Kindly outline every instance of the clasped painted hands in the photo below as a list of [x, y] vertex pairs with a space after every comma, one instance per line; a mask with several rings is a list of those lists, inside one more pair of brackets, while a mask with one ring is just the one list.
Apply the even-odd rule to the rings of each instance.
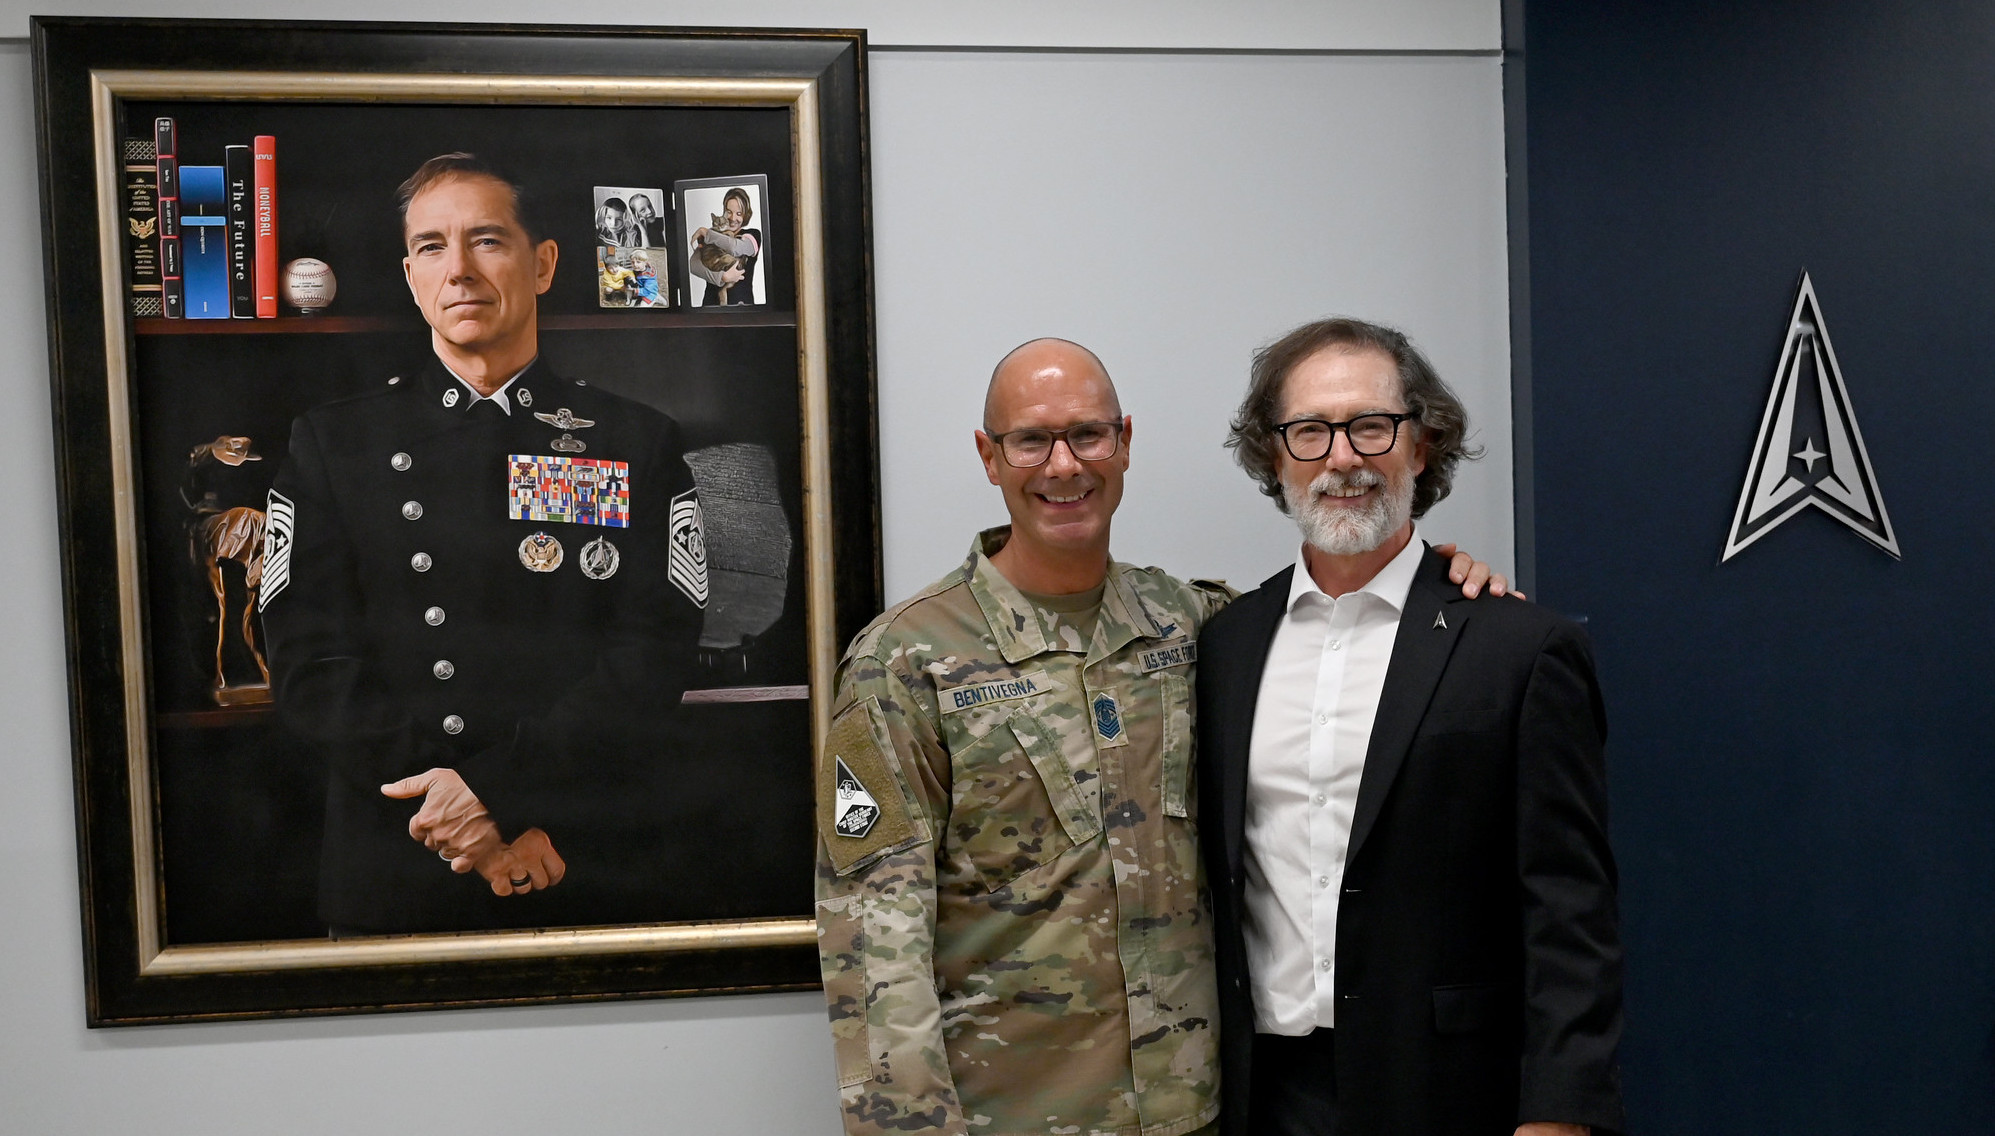
[[531, 827], [508, 844], [487, 811], [456, 770], [437, 768], [380, 787], [383, 795], [403, 800], [423, 795], [425, 801], [408, 824], [411, 837], [439, 855], [457, 873], [477, 872], [498, 896], [520, 894], [557, 885], [565, 874], [565, 864], [544, 831]]

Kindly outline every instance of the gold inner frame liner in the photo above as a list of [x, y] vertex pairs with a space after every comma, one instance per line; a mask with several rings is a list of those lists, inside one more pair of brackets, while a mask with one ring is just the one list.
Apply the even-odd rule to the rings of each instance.
[[143, 636], [130, 395], [129, 319], [123, 294], [122, 211], [118, 182], [117, 100], [124, 99], [697, 106], [787, 106], [791, 111], [798, 294], [797, 331], [804, 474], [808, 657], [814, 748], [828, 729], [831, 678], [838, 652], [833, 615], [827, 317], [825, 296], [819, 102], [816, 80], [800, 78], [742, 78], [93, 70], [91, 88], [111, 459], [118, 565], [118, 592], [139, 974], [151, 976], [804, 945], [815, 941], [814, 921], [801, 918], [405, 936], [337, 940], [291, 940], [196, 946], [166, 946], [163, 941], [163, 896], [155, 828], [147, 654]]

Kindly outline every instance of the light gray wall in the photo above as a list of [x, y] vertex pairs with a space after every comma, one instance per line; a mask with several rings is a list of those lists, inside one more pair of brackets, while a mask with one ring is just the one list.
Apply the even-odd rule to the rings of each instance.
[[[1062, 333], [1096, 346], [1111, 365], [1137, 423], [1130, 491], [1115, 538], [1119, 557], [1251, 583], [1293, 553], [1289, 530], [1216, 448], [1252, 348], [1296, 321], [1335, 310], [1403, 324], [1466, 394], [1490, 451], [1427, 526], [1507, 566], [1510, 553], [1503, 181], [1498, 69], [1494, 57], [882, 51], [871, 57], [884, 497], [888, 591], [904, 593], [959, 559], [971, 529], [1002, 517], [969, 447], [985, 374], [1002, 350], [1033, 334]], [[0, 609], [0, 911], [6, 914], [0, 985], [0, 1133], [342, 1133], [404, 1127], [566, 1132], [835, 1133], [830, 1070], [816, 994], [92, 1031], [82, 1027], [83, 989], [28, 51], [17, 39], [0, 48], [0, 192], [15, 204], [0, 222], [0, 478], [10, 501]], [[1081, 18], [1030, 3], [993, 18], [966, 4], [768, 2], [727, 7], [666, 4], [660, 18], [869, 26], [880, 43], [1494, 49], [1494, 2], [1244, 4], [1215, 21], [1203, 4], [1102, 3]], [[424, 9], [434, 19], [600, 20], [629, 6], [510, 2]], [[176, 4], [175, 15], [270, 15], [268, 3]], [[97, 14], [166, 14], [166, 5], [105, 1], [66, 9]], [[339, 7], [346, 18], [396, 18], [407, 7], [367, 0]], [[22, 4], [0, 11], [0, 35], [26, 34]]]

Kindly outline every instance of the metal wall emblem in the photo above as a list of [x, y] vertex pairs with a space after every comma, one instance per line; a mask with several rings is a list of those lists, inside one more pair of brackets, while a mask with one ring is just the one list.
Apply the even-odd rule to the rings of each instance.
[[1810, 279], [1804, 271], [1742, 493], [1720, 562], [1724, 562], [1809, 505], [1819, 508], [1895, 558], [1901, 555]]

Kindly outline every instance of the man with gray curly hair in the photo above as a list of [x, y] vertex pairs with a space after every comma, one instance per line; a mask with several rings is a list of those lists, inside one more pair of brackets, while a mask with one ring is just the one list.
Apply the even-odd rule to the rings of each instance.
[[1536, 605], [1464, 596], [1447, 583], [1446, 564], [1419, 540], [1414, 521], [1447, 495], [1457, 463], [1471, 457], [1464, 407], [1402, 332], [1342, 317], [1306, 324], [1259, 352], [1229, 440], [1242, 466], [1302, 531], [1296, 562], [1209, 620], [1200, 636], [1196, 715], [1201, 841], [1214, 908], [1220, 999], [1224, 1133], [1261, 1136], [1563, 1136], [1622, 1127], [1615, 1051], [1622, 1023], [1614, 861], [1607, 842], [1602, 704], [1584, 631]]

